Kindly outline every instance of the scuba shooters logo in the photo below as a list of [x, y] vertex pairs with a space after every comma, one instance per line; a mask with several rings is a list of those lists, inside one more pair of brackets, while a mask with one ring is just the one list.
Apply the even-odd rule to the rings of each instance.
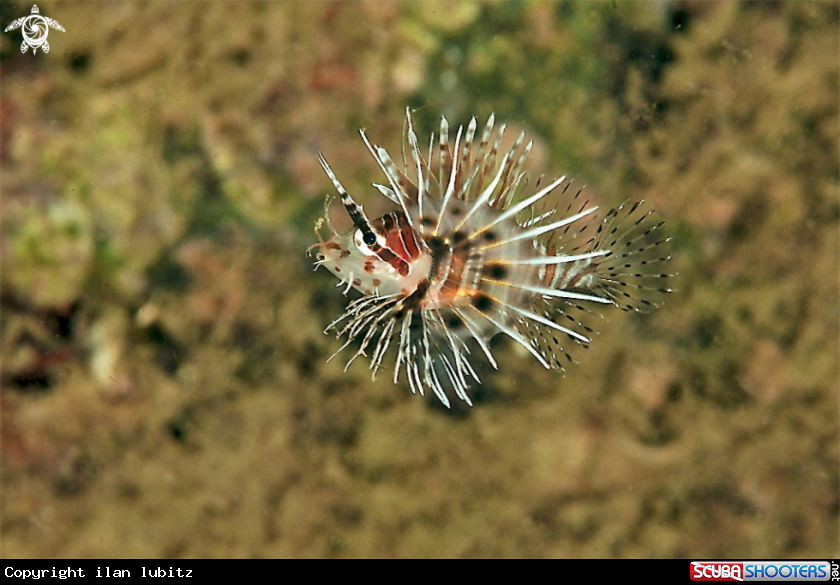
[[743, 564], [732, 562], [691, 562], [691, 581], [743, 581]]
[[826, 561], [785, 561], [781, 562], [743, 561], [692, 561], [690, 568], [690, 580], [696, 581], [829, 581], [833, 573], [830, 563]]

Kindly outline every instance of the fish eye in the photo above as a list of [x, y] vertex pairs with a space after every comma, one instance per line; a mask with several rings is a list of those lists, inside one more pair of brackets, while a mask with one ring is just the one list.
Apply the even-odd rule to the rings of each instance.
[[369, 247], [377, 242], [377, 237], [374, 233], [363, 234], [361, 230], [357, 229], [354, 234], [354, 243], [357, 249], [363, 254], [367, 256], [372, 256], [376, 253]]

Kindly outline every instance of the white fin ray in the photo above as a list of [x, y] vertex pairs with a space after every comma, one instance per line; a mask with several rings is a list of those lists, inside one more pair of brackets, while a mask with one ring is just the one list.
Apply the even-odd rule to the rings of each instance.
[[461, 220], [457, 224], [454, 229], [456, 231], [460, 230], [473, 215], [475, 212], [483, 206], [487, 205], [500, 181], [505, 170], [505, 163], [509, 160], [510, 154], [506, 154], [503, 162], [492, 182], [477, 198], [473, 204]]
[[399, 183], [399, 178], [395, 173], [396, 169], [386, 151], [378, 147], [374, 147], [369, 141], [364, 131], [360, 129], [360, 134], [365, 144], [378, 164], [389, 180], [391, 188], [398, 200], [400, 206], [412, 228], [416, 230], [413, 219], [406, 202], [407, 195], [403, 192]]
[[484, 353], [495, 370], [498, 366], [491, 352], [484, 335], [480, 333], [480, 328], [472, 321], [467, 316], [465, 312], [460, 309], [454, 309], [455, 314], [459, 317]]
[[586, 260], [604, 256], [610, 254], [610, 250], [599, 250], [591, 252], [574, 255], [564, 255], [560, 254], [553, 256], [539, 256], [531, 258], [527, 258], [511, 260], [495, 261], [498, 263], [522, 265], [545, 265], [570, 263], [582, 260]]
[[394, 203], [399, 205], [400, 201], [398, 197], [391, 188], [390, 188], [378, 183], [372, 183], [372, 186], [378, 190], [381, 194], [390, 200]]
[[[565, 175], [557, 179], [553, 183], [524, 200], [506, 210], [493, 221], [472, 233], [469, 237], [471, 239], [498, 224], [513, 217], [523, 210], [533, 205], [552, 191], [566, 179]], [[566, 223], [558, 223], [558, 228], [579, 218], [576, 215], [572, 221], [561, 220]], [[598, 210], [595, 206], [592, 211]]]
[[[427, 183], [423, 169], [424, 162], [419, 147], [416, 134], [414, 131], [409, 110], [407, 107], [406, 112], [408, 123], [408, 140], [412, 157], [416, 166], [418, 194], [417, 198], [418, 210], [418, 215], [421, 219], [424, 214], [424, 201], [426, 193], [426, 183]], [[423, 226], [420, 225], [421, 233], [423, 233]]]
[[555, 298], [569, 299], [587, 301], [604, 304], [614, 304], [611, 300], [592, 294], [578, 293], [570, 291], [544, 287], [534, 286], [518, 283], [488, 279], [482, 279], [490, 283], [509, 287], [530, 292], [536, 295], [540, 295]]
[[564, 333], [584, 343], [590, 343], [591, 339], [585, 336], [558, 324], [527, 309], [511, 304], [507, 304], [506, 306], [515, 312], [532, 321], [536, 322]]
[[544, 360], [543, 356], [536, 351], [527, 338], [511, 327], [496, 319], [494, 319], [489, 315], [482, 313], [473, 307], [471, 308], [477, 312], [477, 313], [489, 321], [489, 322], [522, 346], [526, 349], [547, 369], [551, 369], [550, 365]]
[[534, 239], [545, 233], [552, 231], [576, 221], [596, 211], [599, 207], [591, 207], [575, 215], [553, 223], [538, 227], [530, 228], [506, 239], [482, 245], [479, 249], [484, 250], [507, 244], [524, 239]]
[[[409, 353], [410, 329], [412, 317], [412, 311], [406, 311], [403, 317], [400, 333], [400, 338], [397, 353], [397, 358], [393, 380], [396, 385], [398, 380], [401, 364]], [[407, 378], [411, 379], [409, 374], [407, 372]], [[408, 370], [408, 361], [406, 366]]]
[[[453, 157], [452, 167], [449, 180], [446, 191], [444, 194], [442, 202], [438, 212], [438, 220], [437, 225], [433, 233], [435, 235], [439, 235], [440, 226], [448, 205], [455, 192], [456, 182], [456, 178], [458, 171], [458, 157]], [[463, 128], [461, 125], [457, 132], [455, 146], [455, 152], [457, 153], [459, 149], [460, 141]]]

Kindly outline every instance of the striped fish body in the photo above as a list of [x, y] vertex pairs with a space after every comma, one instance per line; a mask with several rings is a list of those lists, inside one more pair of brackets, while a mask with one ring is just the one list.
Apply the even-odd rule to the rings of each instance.
[[[388, 179], [388, 185], [373, 185], [398, 208], [375, 220], [368, 219], [363, 210], [346, 191], [322, 156], [321, 161], [355, 227], [348, 234], [335, 231], [326, 212], [319, 225], [327, 224], [331, 237], [315, 245], [318, 249], [316, 267], [323, 266], [340, 279], [339, 285], [362, 293], [330, 327], [346, 340], [339, 352], [357, 340], [360, 346], [347, 364], [368, 353], [375, 376], [392, 341], [397, 348], [394, 382], [403, 370], [413, 393], [432, 390], [447, 407], [452, 394], [471, 405], [468, 389], [480, 381], [470, 362], [469, 341], [473, 340], [496, 368], [488, 340], [501, 332], [526, 348], [546, 368], [562, 369], [571, 359], [569, 348], [589, 344], [592, 329], [584, 322], [596, 306], [614, 305], [626, 310], [645, 311], [659, 304], [667, 289], [664, 265], [670, 258], [661, 225], [641, 202], [612, 209], [601, 220], [579, 191], [571, 192], [563, 176], [528, 196], [523, 165], [532, 146], [520, 135], [510, 152], [498, 152], [505, 126], [495, 131], [492, 115], [476, 141], [476, 118], [450, 142], [448, 122], [442, 120], [436, 148], [433, 136], [427, 156], [421, 154], [410, 116], [407, 112], [407, 141], [412, 160], [400, 171], [384, 149], [371, 144], [362, 131], [364, 141]], [[564, 212], [546, 202], [548, 196], [560, 191], [567, 201]]]

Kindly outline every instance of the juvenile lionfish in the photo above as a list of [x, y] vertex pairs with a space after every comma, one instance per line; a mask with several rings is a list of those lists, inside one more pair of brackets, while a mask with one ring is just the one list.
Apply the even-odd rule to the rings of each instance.
[[[569, 346], [590, 344], [592, 329], [581, 320], [594, 313], [583, 305], [613, 305], [627, 311], [645, 312], [658, 305], [667, 289], [668, 238], [643, 201], [623, 204], [595, 220], [596, 209], [577, 190], [572, 196], [564, 176], [541, 188], [528, 189], [527, 175], [522, 169], [532, 147], [522, 132], [508, 152], [499, 153], [505, 125], [495, 131], [493, 114], [476, 142], [476, 118], [458, 129], [453, 146], [450, 141], [448, 120], [442, 118], [436, 147], [433, 134], [426, 158], [421, 152], [408, 110], [406, 137], [411, 161], [398, 168], [384, 148], [371, 144], [363, 130], [361, 136], [389, 183], [372, 185], [398, 208], [372, 221], [337, 179], [322, 154], [319, 161], [336, 189], [355, 229], [340, 234], [329, 221], [329, 196], [324, 217], [315, 225], [319, 238], [316, 267], [324, 266], [338, 278], [346, 296], [352, 287], [364, 295], [348, 304], [344, 313], [326, 328], [347, 339], [333, 357], [356, 340], [361, 344], [346, 365], [370, 351], [374, 378], [392, 341], [397, 348], [394, 384], [403, 368], [412, 394], [430, 389], [448, 408], [450, 391], [472, 406], [468, 391], [471, 381], [481, 383], [470, 361], [469, 339], [473, 339], [494, 368], [498, 368], [488, 342], [502, 332], [527, 349], [546, 369], [560, 369], [571, 360]], [[563, 214], [543, 200], [557, 190], [569, 199]], [[325, 222], [332, 235], [324, 242], [320, 229]]]

